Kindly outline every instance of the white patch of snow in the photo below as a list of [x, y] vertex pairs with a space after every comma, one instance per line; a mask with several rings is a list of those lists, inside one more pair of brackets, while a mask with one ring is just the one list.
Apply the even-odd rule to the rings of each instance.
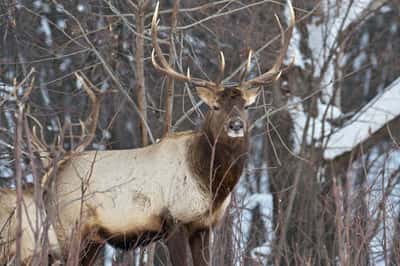
[[0, 163], [0, 176], [3, 178], [11, 178], [14, 174], [13, 170], [8, 166], [10, 165], [3, 162], [5, 161], [1, 160]]
[[251, 255], [253, 259], [261, 263], [263, 264], [261, 265], [267, 265], [267, 258], [270, 253], [271, 253], [272, 247], [271, 248], [272, 243], [267, 241], [261, 246], [255, 248], [251, 251]]
[[332, 120], [337, 119], [343, 115], [339, 108], [333, 105], [330, 105], [323, 103], [319, 100], [318, 101], [318, 113], [320, 118], [323, 119], [323, 116], [326, 111], [326, 118], [324, 119]]
[[294, 152], [297, 153], [300, 151], [300, 147], [307, 121], [309, 118], [309, 123], [308, 128], [306, 134], [307, 134], [306, 138], [307, 144], [315, 143], [315, 145], [321, 145], [325, 142], [326, 137], [330, 135], [333, 129], [330, 121], [338, 118], [343, 115], [341, 111], [337, 107], [323, 103], [319, 99], [317, 103], [318, 113], [317, 117], [307, 117], [310, 115], [304, 112], [301, 99], [297, 97], [291, 97], [289, 101], [289, 112], [293, 120], [294, 126], [294, 131], [293, 135], [294, 143]]
[[13, 86], [8, 85], [1, 82], [0, 83], [0, 98], [1, 96], [2, 100], [11, 101], [15, 101], [16, 99], [16, 98], [13, 92], [15, 90]]
[[370, 68], [366, 70], [365, 77], [363, 81], [363, 95], [364, 99], [368, 96], [370, 88], [371, 83], [372, 69], [370, 69]]
[[106, 244], [104, 252], [104, 266], [112, 266], [113, 264], [115, 252], [115, 249], [111, 246], [107, 244]]
[[40, 90], [42, 98], [46, 105], [47, 107], [50, 103], [50, 99], [47, 89], [42, 86], [40, 86]]
[[[241, 178], [235, 193], [235, 208], [230, 209], [235, 213], [234, 218], [234, 222], [235, 226], [233, 228], [234, 238], [240, 240], [235, 243], [237, 245], [236, 250], [245, 250], [245, 246], [246, 241], [249, 237], [250, 224], [252, 217], [251, 209], [259, 205], [265, 227], [267, 234], [265, 235], [270, 243], [275, 235], [272, 229], [272, 197], [267, 190], [268, 186], [268, 178], [265, 161], [262, 164], [257, 166], [263, 169], [254, 168], [254, 165], [249, 165], [245, 175], [249, 175], [248, 180], [244, 177]], [[261, 153], [262, 149], [258, 145], [262, 137], [253, 139], [251, 145], [255, 147], [254, 153], [258, 153], [257, 148]], [[251, 182], [256, 179], [252, 176], [255, 171], [261, 171], [261, 175], [258, 180], [259, 183]], [[261, 189], [261, 193], [249, 194], [249, 186], [254, 188]], [[243, 265], [241, 260], [239, 258], [237, 265]], [[256, 158], [253, 158], [249, 161], [256, 162]]]
[[5, 116], [8, 126], [7, 127], [10, 132], [10, 133], [14, 134], [15, 132], [15, 124], [13, 114], [11, 111], [8, 110], [4, 112]]
[[324, 159], [332, 159], [350, 150], [355, 146], [366, 140], [369, 136], [373, 134], [394, 118], [400, 115], [400, 77], [388, 86], [383, 94], [377, 96], [367, 105], [345, 126], [337, 132], [333, 133], [328, 142], [327, 147], [324, 153]]
[[78, 79], [76, 79], [76, 86], [78, 89], [82, 89], [83, 87], [83, 86], [82, 82]]
[[125, 124], [125, 128], [130, 132], [133, 131], [135, 127], [134, 128], [134, 124], [130, 121], [129, 121]]
[[376, 54], [371, 54], [370, 56], [370, 60], [373, 67], [377, 67], [378, 65], [378, 60], [376, 56]]
[[60, 29], [64, 30], [66, 27], [66, 20], [64, 19], [58, 19], [57, 21], [57, 25]]
[[381, 13], [385, 13], [393, 11], [392, 10], [392, 8], [391, 7], [387, 5], [383, 5], [380, 9]]
[[360, 44], [361, 48], [366, 48], [369, 44], [369, 34], [366, 30], [366, 33], [365, 31], [361, 37]]
[[39, 31], [45, 34], [45, 41], [48, 46], [51, 46], [52, 44], [52, 34], [49, 22], [47, 18], [43, 16], [41, 18], [41, 28], [40, 26]]
[[109, 87], [109, 83], [106, 81], [104, 81], [101, 85], [101, 92], [105, 92]]
[[69, 58], [65, 58], [67, 59], [64, 59], [62, 63], [61, 63], [59, 68], [60, 68], [61, 71], [66, 71], [69, 66], [72, 62], [73, 61]]
[[85, 7], [83, 4], [78, 4], [77, 9], [79, 12], [84, 12], [86, 8]]
[[[300, 50], [300, 44], [301, 36], [299, 32], [296, 27], [294, 27], [292, 37], [289, 44], [287, 58], [285, 59], [285, 63], [288, 64], [291, 62], [293, 56], [294, 58], [294, 65], [298, 66], [304, 70], [305, 66], [304, 58]], [[289, 11], [288, 4], [285, 5], [284, 13], [285, 17], [287, 19], [287, 23], [291, 22], [289, 20], [290, 16]], [[287, 0], [290, 1], [292, 0]]]
[[[369, 243], [371, 258], [373, 265], [381, 265], [384, 261], [384, 252], [390, 252], [391, 238], [385, 238], [385, 234], [389, 236], [393, 236], [395, 231], [395, 226], [399, 211], [398, 204], [398, 197], [400, 189], [398, 184], [394, 186], [394, 190], [385, 198], [389, 177], [399, 168], [400, 162], [400, 150], [390, 148], [390, 144], [382, 147], [377, 146], [372, 149], [366, 154], [353, 163], [348, 176], [355, 176], [359, 175], [361, 171], [365, 172], [367, 177], [364, 189], [368, 191], [365, 197], [370, 217], [377, 220], [378, 211], [384, 206], [385, 209], [383, 211], [386, 218], [385, 225], [383, 224], [381, 219], [378, 229], [371, 242]], [[360, 170], [367, 167], [368, 171]], [[354, 198], [358, 195], [354, 193]], [[381, 204], [384, 199], [384, 205]], [[386, 244], [386, 250], [383, 248]], [[383, 150], [387, 151], [382, 153]], [[357, 193], [360, 191], [354, 191]]]
[[25, 176], [25, 180], [29, 183], [33, 183], [33, 175], [31, 174], [29, 174]]
[[398, 25], [395, 23], [393, 23], [390, 27], [390, 32], [392, 33], [396, 33], [398, 28]]
[[106, 146], [104, 144], [98, 143], [92, 143], [92, 146], [94, 150], [106, 150]]
[[61, 4], [57, 3], [56, 6], [56, 10], [59, 12], [64, 12], [64, 6]]
[[[263, 260], [259, 255], [266, 256], [271, 251], [270, 244], [272, 243], [272, 239], [274, 235], [273, 233], [272, 216], [273, 202], [273, 198], [271, 194], [263, 193], [255, 193], [246, 198], [244, 206], [246, 208], [246, 212], [250, 214], [250, 210], [254, 209], [258, 205], [260, 206], [260, 210], [262, 215], [262, 219], [266, 229], [268, 233], [265, 235], [268, 239], [265, 244], [252, 250], [251, 254], [258, 260]], [[241, 229], [246, 230], [245, 236], [248, 238], [251, 218], [250, 216], [248, 217], [245, 216], [242, 221], [243, 224]]]
[[15, 77], [15, 72], [12, 70], [10, 70], [5, 73], [5, 78], [8, 80], [13, 80]]
[[[308, 35], [308, 46], [312, 53], [311, 57], [315, 66], [314, 73], [314, 77], [321, 80], [321, 87], [325, 89], [322, 94], [323, 99], [326, 103], [333, 95], [334, 88], [333, 86], [333, 82], [335, 78], [334, 63], [335, 57], [330, 55], [337, 43], [340, 31], [344, 30], [349, 25], [354, 21], [358, 19], [362, 13], [370, 4], [374, 0], [360, 0], [352, 2], [349, 0], [342, 0], [339, 6], [335, 1], [323, 0], [321, 2], [322, 6], [321, 8], [323, 13], [322, 16], [325, 19], [314, 17], [311, 23], [307, 25]], [[322, 73], [323, 68], [326, 64], [325, 72]]]
[[187, 42], [190, 43], [193, 48], [200, 52], [202, 48], [206, 48], [207, 45], [206, 44], [204, 41], [189, 35], [185, 35], [184, 37]]
[[39, 9], [42, 5], [42, 1], [41, 0], [37, 0], [33, 2], [33, 4], [34, 8]]
[[106, 140], [111, 139], [111, 132], [108, 130], [104, 130], [106, 129], [102, 130], [102, 138], [106, 139], [108, 139]]
[[353, 64], [353, 69], [358, 70], [361, 68], [366, 61], [367, 59], [367, 54], [364, 52], [360, 52], [358, 56], [354, 59]]

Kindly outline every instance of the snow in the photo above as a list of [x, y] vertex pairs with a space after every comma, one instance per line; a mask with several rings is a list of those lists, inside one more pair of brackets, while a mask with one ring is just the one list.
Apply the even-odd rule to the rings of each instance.
[[393, 23], [390, 27], [390, 32], [392, 33], [396, 33], [398, 28], [397, 24]]
[[[305, 68], [305, 64], [303, 56], [300, 50], [300, 44], [301, 36], [299, 32], [296, 27], [294, 27], [292, 36], [288, 49], [288, 55], [285, 62], [285, 63], [289, 64], [292, 59], [293, 56], [294, 58], [294, 65], [295, 65], [303, 69]], [[287, 19], [286, 23], [289, 23], [290, 14], [289, 13], [288, 4], [286, 4], [285, 7], [284, 14], [286, 19]], [[290, 1], [292, 0], [287, 0]]]
[[[323, 0], [321, 2], [324, 21], [323, 21], [318, 17], [314, 17], [311, 23], [307, 25], [308, 37], [308, 47], [312, 53], [311, 57], [315, 66], [314, 73], [314, 77], [321, 80], [321, 86], [324, 90], [322, 95], [325, 102], [329, 102], [333, 94], [334, 89], [333, 84], [335, 77], [334, 65], [335, 57], [330, 57], [330, 53], [336, 52], [335, 47], [337, 43], [340, 32], [344, 30], [353, 22], [359, 19], [364, 10], [370, 5], [373, 0], [360, 0], [352, 2], [351, 0], [343, 0], [339, 6], [335, 1]], [[322, 72], [325, 64], [327, 64], [324, 72]]]
[[[14, 173], [12, 168], [11, 167], [12, 164], [11, 164], [10, 160], [0, 160], [0, 178], [9, 178], [13, 177]], [[3, 142], [0, 142], [0, 146], [2, 143]]]
[[65, 30], [66, 28], [66, 20], [64, 19], [58, 19], [57, 21], [57, 25], [60, 29]]
[[[269, 253], [268, 250], [274, 236], [274, 232], [272, 222], [272, 212], [273, 200], [272, 196], [268, 190], [268, 175], [266, 162], [262, 160], [263, 148], [262, 142], [264, 137], [261, 135], [252, 137], [251, 143], [249, 163], [245, 172], [244, 176], [242, 176], [236, 190], [235, 196], [233, 199], [233, 208], [232, 208], [234, 220], [233, 225], [234, 239], [238, 240], [235, 244], [235, 250], [245, 251], [246, 247], [244, 246], [249, 238], [249, 233], [252, 217], [252, 210], [259, 205], [259, 208], [266, 233], [265, 235], [266, 243], [254, 249], [251, 253], [253, 258], [257, 261], [264, 259], [264, 255]], [[240, 258], [235, 265], [242, 265], [243, 262]], [[244, 253], [237, 257], [243, 258]], [[259, 193], [250, 193], [250, 191], [256, 191]], [[258, 176], [254, 176], [256, 172]]]
[[356, 69], [360, 69], [366, 61], [368, 57], [366, 53], [364, 52], [362, 52], [354, 59], [353, 64], [353, 68]]
[[305, 127], [307, 123], [307, 119], [309, 119], [309, 123], [306, 134], [307, 134], [306, 138], [307, 144], [311, 144], [315, 142], [315, 145], [321, 146], [326, 137], [333, 131], [333, 127], [330, 121], [338, 118], [343, 115], [340, 110], [336, 107], [332, 105], [325, 104], [320, 100], [317, 101], [318, 114], [316, 117], [312, 117], [303, 110], [302, 101], [299, 97], [291, 97], [289, 100], [289, 112], [293, 120], [294, 124], [294, 131], [293, 135], [294, 139], [294, 152], [298, 153], [302, 142]]
[[[371, 224], [377, 219], [377, 210], [384, 207], [384, 214], [386, 218], [385, 224], [381, 221], [378, 230], [369, 244], [371, 257], [373, 265], [384, 265], [384, 252], [390, 252], [392, 238], [387, 236], [393, 236], [395, 231], [395, 225], [399, 210], [398, 199], [400, 191], [399, 185], [395, 183], [393, 191], [387, 197], [384, 201], [384, 205], [381, 204], [384, 197], [384, 193], [387, 192], [389, 178], [395, 171], [399, 169], [400, 161], [400, 150], [392, 147], [392, 143], [384, 143], [371, 149], [369, 153], [362, 156], [352, 164], [352, 173], [348, 176], [358, 176], [360, 171], [364, 172], [365, 167], [369, 170], [365, 172], [367, 178], [365, 188], [368, 192], [365, 198], [369, 213]], [[360, 191], [354, 191], [357, 193]]]
[[266, 241], [268, 242], [265, 243], [261, 246], [254, 248], [251, 252], [251, 256], [257, 261], [259, 261], [263, 263], [263, 265], [267, 265], [267, 257], [271, 252], [272, 248], [271, 247], [271, 242]]
[[33, 183], [34, 179], [32, 174], [29, 174], [25, 176], [25, 178], [26, 182], [31, 183]]
[[[272, 246], [274, 236], [272, 220], [273, 198], [271, 194], [263, 193], [254, 193], [246, 200], [247, 204], [245, 206], [250, 209], [254, 208], [258, 205], [260, 205], [262, 214], [263, 221], [267, 232], [266, 236], [267, 240], [265, 243], [258, 247], [254, 248], [251, 252], [251, 256], [257, 261], [267, 263], [266, 258], [271, 252], [272, 249], [271, 244]], [[248, 230], [250, 225], [245, 226], [245, 230]], [[248, 232], [246, 234], [248, 237]]]
[[107, 244], [106, 244], [104, 253], [104, 266], [112, 266], [113, 264], [115, 253], [116, 253], [114, 248], [111, 246]]
[[392, 8], [391, 7], [387, 5], [383, 5], [380, 9], [380, 12], [383, 13], [391, 12], [392, 10]]
[[42, 5], [42, 1], [41, 0], [37, 0], [33, 2], [33, 6], [37, 9], [39, 9]]
[[63, 5], [58, 3], [56, 5], [56, 10], [59, 12], [64, 12], [65, 10]]
[[16, 99], [16, 98], [13, 92], [14, 92], [15, 88], [14, 87], [1, 82], [0, 83], [0, 101], [6, 100], [7, 101], [15, 101]]
[[261, 260], [270, 253], [271, 249], [270, 245], [274, 236], [273, 232], [272, 217], [273, 196], [269, 193], [255, 193], [245, 198], [244, 205], [243, 217], [241, 221], [245, 239], [249, 239], [249, 233], [248, 231], [250, 227], [251, 217], [251, 210], [255, 208], [258, 204], [260, 206], [260, 210], [262, 215], [262, 219], [266, 229], [268, 233], [266, 234], [267, 240], [262, 246], [254, 248], [251, 252], [252, 257], [253, 257], [257, 260]]
[[80, 4], [78, 4], [77, 9], [79, 12], [84, 12], [86, 8], [85, 7], [84, 5]]
[[[343, 1], [339, 7], [333, 2], [326, 0], [322, 2], [322, 9], [325, 14], [326, 21], [321, 21], [321, 18], [314, 17], [312, 22], [307, 26], [309, 35], [308, 42], [308, 46], [313, 53], [312, 58], [315, 64], [314, 76], [321, 79], [321, 88], [323, 88], [322, 99], [325, 102], [329, 102], [333, 96], [334, 89], [332, 81], [335, 79], [334, 61], [332, 57], [328, 62], [329, 54], [337, 43], [337, 39], [341, 30], [345, 29], [351, 23], [360, 17], [362, 13], [370, 4], [372, 0], [363, 0], [354, 2], [354, 4], [350, 4], [349, 0]], [[291, 113], [294, 118], [296, 125], [296, 134], [297, 138], [301, 137], [307, 117], [298, 103]], [[309, 144], [314, 139], [322, 139], [324, 133], [320, 131], [323, 121], [319, 121], [319, 118], [311, 118], [315, 133], [307, 133], [307, 140]], [[355, 70], [360, 69], [366, 61], [366, 55], [363, 51], [353, 62], [353, 66]], [[386, 123], [387, 116], [384, 112], [391, 111], [390, 106], [388, 110], [384, 108], [378, 111], [376, 115], [372, 114], [374, 123], [378, 123], [379, 117]], [[368, 95], [371, 72], [367, 72], [365, 81], [362, 87], [364, 95]], [[370, 38], [367, 32], [361, 38], [361, 48], [368, 47]], [[294, 48], [295, 54], [300, 53], [296, 39], [296, 34], [294, 34], [294, 39], [291, 44]], [[322, 73], [322, 66], [327, 63], [328, 64], [324, 73]], [[331, 129], [328, 124], [324, 129], [328, 133]], [[338, 140], [335, 137], [329, 144], [330, 146]], [[381, 103], [373, 107], [376, 111]], [[371, 113], [366, 117], [361, 117], [371, 119]], [[292, 103], [298, 101], [298, 99], [292, 99]], [[328, 151], [327, 156], [333, 156]], [[354, 137], [348, 141], [355, 141]], [[348, 128], [347, 131], [352, 131], [352, 128]], [[372, 64], [377, 64], [376, 59]], [[335, 4], [335, 6], [330, 6], [330, 4]], [[300, 56], [296, 55], [296, 59]]]
[[51, 30], [48, 19], [47, 18], [43, 16], [42, 18], [41, 16], [41, 28], [40, 26], [39, 31], [45, 34], [45, 41], [48, 46], [51, 46], [52, 44], [52, 35]]
[[383, 94], [377, 96], [368, 104], [346, 125], [338, 131], [332, 134], [332, 135], [328, 141], [326, 149], [324, 153], [324, 158], [329, 160], [341, 155], [346, 152], [350, 151], [357, 145], [361, 143], [393, 119], [400, 115], [400, 78], [397, 78], [392, 84], [388, 86]]
[[66, 60], [65, 58], [61, 64], [60, 63], [59, 69], [62, 71], [67, 71], [68, 67], [71, 65], [72, 61], [70, 58], [66, 58]]

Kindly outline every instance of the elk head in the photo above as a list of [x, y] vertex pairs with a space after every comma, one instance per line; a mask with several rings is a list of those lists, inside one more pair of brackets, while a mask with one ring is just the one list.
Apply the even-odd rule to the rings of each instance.
[[246, 109], [255, 102], [259, 91], [259, 89], [257, 88], [245, 90], [238, 87], [234, 88], [221, 88], [220, 90], [214, 91], [204, 87], [198, 87], [196, 88], [198, 96], [210, 107], [210, 111], [207, 114], [206, 120], [207, 124], [206, 127], [213, 137], [229, 137], [233, 138], [244, 137], [248, 127], [247, 122], [247, 113]]
[[159, 3], [157, 3], [154, 13], [151, 27], [153, 51], [152, 52], [152, 63], [156, 69], [172, 78], [184, 81], [195, 85], [198, 96], [211, 108], [207, 115], [205, 126], [213, 139], [220, 137], [238, 138], [245, 137], [248, 129], [246, 108], [254, 103], [258, 95], [260, 86], [270, 82], [279, 78], [282, 72], [288, 68], [281, 68], [287, 51], [293, 30], [295, 21], [295, 17], [291, 1], [288, 2], [290, 13], [290, 22], [286, 34], [276, 15], [281, 37], [281, 49], [277, 58], [272, 68], [264, 73], [252, 79], [246, 81], [246, 77], [249, 70], [252, 57], [252, 53], [250, 50], [246, 66], [241, 74], [240, 83], [236, 86], [227, 88], [221, 85], [224, 73], [225, 65], [224, 55], [220, 51], [220, 72], [216, 81], [214, 82], [191, 77], [189, 68], [186, 74], [180, 73], [173, 69], [163, 54], [157, 40], [157, 31]]

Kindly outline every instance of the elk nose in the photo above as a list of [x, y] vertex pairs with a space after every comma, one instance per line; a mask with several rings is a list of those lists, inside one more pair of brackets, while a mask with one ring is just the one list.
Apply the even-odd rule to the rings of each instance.
[[242, 121], [240, 120], [232, 120], [234, 121], [230, 121], [229, 125], [229, 129], [233, 130], [234, 131], [238, 131], [243, 129], [244, 125]]

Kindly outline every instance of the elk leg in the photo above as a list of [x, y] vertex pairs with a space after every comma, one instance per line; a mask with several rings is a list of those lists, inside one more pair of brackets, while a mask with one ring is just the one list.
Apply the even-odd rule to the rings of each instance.
[[162, 230], [164, 232], [167, 234], [166, 243], [168, 250], [170, 259], [173, 266], [188, 266], [187, 253], [187, 235], [185, 229], [171, 214], [169, 210], [166, 207], [162, 212], [161, 217], [163, 221]]
[[103, 251], [104, 244], [101, 244], [94, 241], [88, 241], [83, 248], [80, 253], [80, 263], [79, 265], [89, 266], [94, 265], [95, 262], [97, 257], [102, 249]]
[[181, 226], [171, 234], [168, 238], [166, 242], [168, 249], [171, 262], [172, 265], [177, 266], [186, 266], [190, 264], [188, 264], [187, 239], [187, 235], [183, 227]]
[[210, 265], [209, 260], [210, 259], [209, 252], [209, 235], [210, 233], [208, 229], [197, 231], [196, 232], [192, 234], [189, 238], [189, 242], [191, 250], [192, 255], [193, 263], [194, 266], [205, 266]]
[[162, 222], [162, 226], [161, 230], [163, 233], [167, 233], [167, 234], [173, 231], [175, 231], [174, 230], [178, 224], [178, 222], [171, 214], [168, 208], [164, 208], [161, 212], [160, 217]]

